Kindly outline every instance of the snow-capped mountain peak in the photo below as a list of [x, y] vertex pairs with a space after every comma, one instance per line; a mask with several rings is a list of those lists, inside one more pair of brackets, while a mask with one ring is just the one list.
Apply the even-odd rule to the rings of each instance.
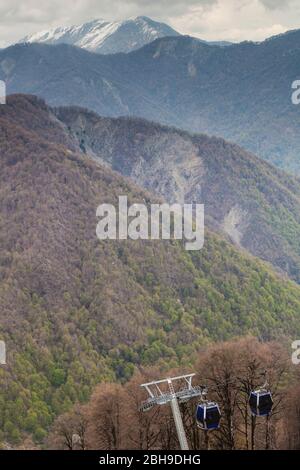
[[31, 43], [36, 42], [51, 44], [59, 44], [64, 43], [74, 45], [91, 51], [105, 54], [121, 52], [129, 52], [149, 43], [158, 38], [168, 36], [176, 36], [180, 34], [166, 24], [157, 22], [145, 16], [139, 16], [120, 22], [109, 22], [103, 19], [96, 19], [80, 25], [74, 26], [59, 27], [46, 31], [39, 32], [25, 37], [20, 42], [27, 42]]

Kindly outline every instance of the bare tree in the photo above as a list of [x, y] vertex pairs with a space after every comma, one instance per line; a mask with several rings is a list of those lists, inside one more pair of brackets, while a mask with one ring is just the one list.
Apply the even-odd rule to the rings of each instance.
[[48, 444], [49, 448], [75, 450], [73, 449], [87, 450], [86, 436], [88, 423], [87, 409], [79, 405], [75, 405], [71, 411], [60, 416], [54, 423], [49, 437]]
[[124, 411], [124, 405], [126, 398], [126, 392], [121, 385], [108, 383], [99, 385], [91, 398], [89, 412], [89, 419], [90, 425], [88, 431], [89, 441], [92, 447], [96, 449], [114, 450], [124, 448], [125, 443], [123, 438], [125, 434]]

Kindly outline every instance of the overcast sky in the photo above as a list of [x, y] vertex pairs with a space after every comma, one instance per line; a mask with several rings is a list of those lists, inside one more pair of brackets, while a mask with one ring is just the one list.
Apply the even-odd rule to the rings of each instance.
[[28, 34], [51, 28], [55, 26], [78, 24], [94, 18], [103, 18], [109, 20], [119, 20], [138, 15], [145, 15], [157, 20], [166, 22], [182, 33], [196, 36], [204, 39], [237, 41], [246, 40], [261, 40], [272, 35], [280, 33], [290, 29], [300, 28], [300, 0], [294, 0], [131, 0], [50, 0], [0, 0], [0, 48], [18, 40]]

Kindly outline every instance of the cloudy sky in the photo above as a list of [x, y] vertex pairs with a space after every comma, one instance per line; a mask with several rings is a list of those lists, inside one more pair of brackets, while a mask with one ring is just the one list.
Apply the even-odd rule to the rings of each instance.
[[237, 41], [246, 40], [261, 40], [272, 35], [280, 33], [290, 29], [300, 28], [300, 0], [150, 0], [46, 0], [0, 0], [0, 48], [10, 44], [30, 33], [41, 31], [56, 26], [78, 24], [94, 18], [103, 18], [109, 20], [119, 20], [139, 15], [145, 15], [157, 20], [166, 22], [182, 33], [196, 36], [204, 39]]

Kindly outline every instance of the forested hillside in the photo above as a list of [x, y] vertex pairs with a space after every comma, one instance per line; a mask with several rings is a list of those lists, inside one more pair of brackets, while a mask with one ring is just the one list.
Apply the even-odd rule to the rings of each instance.
[[293, 279], [300, 283], [300, 179], [291, 177], [239, 147], [220, 138], [212, 138], [202, 134], [193, 134], [139, 119], [127, 118], [112, 119], [100, 117], [91, 112], [76, 108], [60, 108], [55, 111], [59, 119], [66, 124], [73, 138], [86, 154], [103, 162], [123, 175], [128, 176], [141, 186], [163, 197], [170, 202], [205, 203], [206, 224], [225, 235], [238, 246], [271, 263], [280, 271], [286, 273]]
[[214, 340], [225, 340], [234, 336], [250, 333], [264, 340], [300, 334], [300, 287], [279, 277], [260, 261], [238, 251], [220, 237], [207, 231], [204, 249], [190, 255], [178, 242], [99, 242], [96, 237], [96, 207], [103, 202], [116, 203], [119, 194], [128, 194], [129, 202], [152, 201], [152, 196], [109, 169], [87, 158], [73, 142], [67, 129], [44, 102], [34, 97], [12, 96], [0, 110], [0, 335], [7, 342], [7, 366], [0, 369], [0, 418], [1, 440], [17, 445], [28, 434], [38, 445], [43, 441], [54, 418], [69, 409], [73, 403], [86, 401], [97, 383], [106, 380], [123, 382], [130, 378], [136, 366], [156, 364], [160, 367], [190, 366], [197, 351]]

